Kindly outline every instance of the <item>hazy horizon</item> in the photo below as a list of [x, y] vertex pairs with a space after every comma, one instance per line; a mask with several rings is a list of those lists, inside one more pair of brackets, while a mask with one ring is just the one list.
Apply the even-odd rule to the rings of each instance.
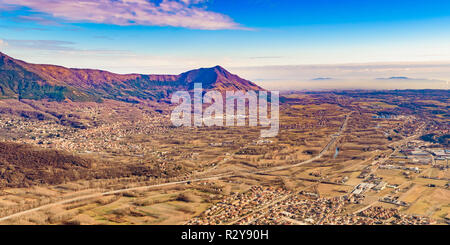
[[[236, 74], [267, 88], [290, 89], [376, 88], [447, 88], [450, 77], [450, 33], [447, 28], [450, 23], [450, 3], [432, 2], [421, 0], [412, 2], [403, 0], [395, 2], [384, 0], [362, 2], [349, 0], [339, 1], [280, 1], [170, 0], [133, 0], [121, 1], [103, 0], [99, 1], [83, 0], [70, 1], [30, 0], [0, 0], [0, 51], [15, 58], [33, 63], [61, 65], [66, 67], [100, 69], [122, 74], [127, 73], [154, 74], [177, 74], [192, 69], [221, 65]], [[403, 77], [412, 79], [381, 80], [377, 78]]]
[[[306, 91], [343, 89], [347, 90], [352, 89], [373, 89], [377, 90], [384, 89], [450, 89], [449, 83], [450, 79], [450, 63], [410, 63], [393, 62], [389, 63], [344, 64], [306, 65], [245, 67], [223, 67], [227, 70], [245, 79], [249, 80], [266, 89], [285, 91], [294, 90], [308, 90]], [[120, 74], [161, 74], [176, 75], [187, 71], [179, 68], [161, 69], [154, 72], [116, 72], [112, 69], [105, 67], [72, 66], [66, 65], [67, 68], [87, 69], [98, 69]], [[30, 63], [40, 64], [61, 65], [49, 62], [31, 62], [26, 58], [11, 57]], [[207, 67], [193, 67], [188, 69], [190, 70]]]

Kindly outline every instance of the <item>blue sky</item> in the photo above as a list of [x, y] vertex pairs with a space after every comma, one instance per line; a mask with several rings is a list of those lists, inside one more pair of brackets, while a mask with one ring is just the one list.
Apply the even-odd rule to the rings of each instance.
[[[120, 73], [178, 73], [192, 68], [213, 66], [219, 64], [227, 68], [240, 71], [255, 80], [258, 76], [243, 68], [248, 67], [296, 67], [304, 65], [320, 65], [386, 63], [450, 63], [450, 1], [400, 0], [396, 1], [378, 0], [302, 0], [298, 1], [268, 0], [108, 0], [93, 1], [83, 0], [68, 1], [36, 0], [0, 0], [0, 50], [14, 57], [37, 63], [52, 63], [72, 67], [84, 67], [104, 69]], [[437, 79], [444, 79], [441, 74]]]

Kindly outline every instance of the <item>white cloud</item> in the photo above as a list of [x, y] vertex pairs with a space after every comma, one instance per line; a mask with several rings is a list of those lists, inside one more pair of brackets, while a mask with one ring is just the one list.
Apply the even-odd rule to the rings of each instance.
[[3, 47], [8, 46], [8, 43], [5, 41], [1, 39], [0, 40], [0, 47]]
[[203, 0], [163, 0], [159, 4], [153, 1], [141, 0], [82, 0], [61, 1], [47, 0], [0, 0], [0, 9], [7, 8], [3, 6], [24, 6], [36, 11], [47, 14], [55, 18], [60, 18], [70, 22], [82, 22], [101, 23], [119, 25], [125, 26], [130, 25], [169, 26], [208, 30], [231, 29], [246, 29], [233, 21], [229, 16], [207, 10]]

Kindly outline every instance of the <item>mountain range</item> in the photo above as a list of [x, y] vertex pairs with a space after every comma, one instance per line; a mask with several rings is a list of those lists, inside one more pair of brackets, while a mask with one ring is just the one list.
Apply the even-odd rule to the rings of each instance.
[[202, 68], [185, 72], [178, 75], [155, 75], [133, 74], [117, 74], [101, 70], [68, 68], [56, 65], [38, 64], [31, 64], [8, 56], [0, 52], [0, 99], [12, 98], [21, 99], [47, 99], [60, 101], [68, 99], [72, 101], [100, 101], [104, 99], [112, 99], [130, 102], [138, 100], [158, 100], [166, 98], [174, 91], [193, 89], [194, 83], [202, 83], [203, 89], [220, 91], [235, 90], [247, 91], [252, 90], [263, 90], [262, 88], [250, 81], [243, 79], [236, 75], [232, 74], [220, 66], [208, 68]]

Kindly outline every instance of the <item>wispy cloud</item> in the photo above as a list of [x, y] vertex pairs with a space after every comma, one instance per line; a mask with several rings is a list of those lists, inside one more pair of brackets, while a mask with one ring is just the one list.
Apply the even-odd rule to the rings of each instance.
[[44, 28], [32, 27], [20, 27], [14, 26], [0, 25], [0, 28], [5, 29], [16, 31], [46, 31], [48, 30]]
[[95, 37], [93, 38], [99, 39], [110, 40], [114, 40], [114, 38], [108, 36], [102, 35], [97, 35], [92, 37]]
[[135, 55], [131, 52], [126, 50], [100, 49], [83, 49], [77, 47], [77, 43], [68, 41], [54, 40], [24, 40], [4, 39], [0, 39], [0, 47], [7, 46], [13, 50], [19, 50], [29, 52], [44, 52], [55, 55], [72, 57], [76, 55], [81, 56], [87, 57], [108, 56], [108, 57], [115, 56], [128, 56]]
[[[166, 0], [158, 1], [136, 0], [75, 0], [65, 1], [43, 0], [0, 0], [0, 9], [7, 10], [11, 10], [12, 6], [17, 6], [26, 7], [34, 11], [47, 14], [49, 18], [59, 18], [69, 22], [85, 22], [111, 24], [124, 26], [133, 25], [164, 26], [182, 27], [186, 28], [210, 30], [231, 29], [246, 29], [227, 16], [222, 14], [207, 10], [204, 0]], [[42, 20], [42, 14], [37, 21], [45, 24], [45, 20]], [[28, 19], [33, 18], [33, 16], [29, 16]]]
[[284, 57], [282, 56], [255, 56], [251, 57], [248, 58], [252, 59], [280, 59]]
[[66, 50], [77, 50], [70, 45], [72, 45], [76, 43], [66, 41], [52, 40], [18, 40], [6, 39], [5, 41], [10, 44], [9, 46], [13, 48], [24, 49], [32, 49], [57, 51]]
[[40, 24], [50, 26], [48, 25], [55, 26], [61, 26], [61, 24], [56, 21], [52, 19], [46, 18], [45, 14], [34, 13], [31, 15], [23, 16], [19, 16], [15, 17], [15, 20], [18, 22], [32, 22]]

